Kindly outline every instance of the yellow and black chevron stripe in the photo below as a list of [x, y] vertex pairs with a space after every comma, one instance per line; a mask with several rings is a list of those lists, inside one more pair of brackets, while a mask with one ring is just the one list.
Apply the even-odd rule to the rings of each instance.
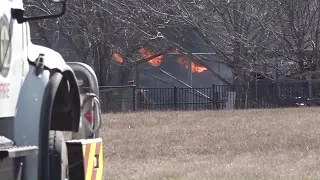
[[82, 145], [83, 158], [84, 162], [85, 180], [102, 180], [103, 166], [103, 148], [102, 141], [100, 142], [94, 142]]

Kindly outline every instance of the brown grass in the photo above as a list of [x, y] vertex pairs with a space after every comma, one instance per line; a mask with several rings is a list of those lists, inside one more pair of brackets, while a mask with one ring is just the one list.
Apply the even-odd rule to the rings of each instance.
[[153, 112], [122, 114], [113, 114], [105, 115], [103, 129], [101, 134], [104, 139], [104, 180], [137, 179], [189, 179], [199, 180], [208, 179], [247, 179], [251, 180], [262, 179], [320, 179], [320, 109], [316, 108], [302, 109], [256, 110], [214, 112], [210, 111], [194, 112]]

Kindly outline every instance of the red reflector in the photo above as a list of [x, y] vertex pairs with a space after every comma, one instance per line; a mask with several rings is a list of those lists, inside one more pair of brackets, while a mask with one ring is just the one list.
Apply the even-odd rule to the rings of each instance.
[[91, 125], [93, 121], [93, 113], [92, 109], [89, 109], [84, 115], [84, 116]]

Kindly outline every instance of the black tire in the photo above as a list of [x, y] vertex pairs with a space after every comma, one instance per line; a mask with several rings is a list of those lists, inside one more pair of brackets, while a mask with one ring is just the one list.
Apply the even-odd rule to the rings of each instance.
[[50, 173], [49, 174], [50, 180], [63, 180], [68, 179], [68, 173], [69, 175], [68, 166], [68, 160], [67, 149], [65, 141], [63, 135], [63, 133], [59, 131], [50, 131], [49, 138], [49, 169]]

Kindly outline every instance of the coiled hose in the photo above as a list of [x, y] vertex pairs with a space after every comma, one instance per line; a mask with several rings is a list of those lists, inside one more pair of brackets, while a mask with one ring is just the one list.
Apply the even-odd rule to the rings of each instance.
[[94, 119], [93, 129], [92, 126], [88, 121], [84, 120], [83, 123], [88, 131], [93, 134], [96, 134], [100, 128], [102, 124], [101, 121], [101, 108], [99, 99], [96, 94], [91, 93], [87, 93], [82, 105], [81, 110], [82, 114], [82, 118], [85, 119], [84, 114], [84, 106], [89, 100], [89, 103], [92, 99], [95, 104], [96, 111], [97, 109], [98, 111], [98, 116], [99, 117], [95, 118]]

